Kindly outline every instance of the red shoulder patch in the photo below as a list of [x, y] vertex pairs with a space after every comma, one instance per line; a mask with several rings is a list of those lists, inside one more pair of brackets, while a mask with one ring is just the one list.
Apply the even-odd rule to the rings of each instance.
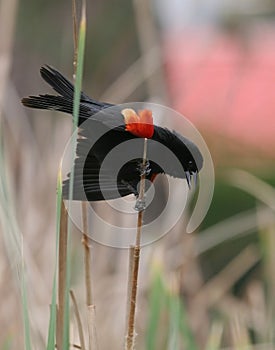
[[129, 132], [138, 137], [145, 138], [150, 138], [153, 136], [154, 130], [154, 126], [153, 122], [152, 111], [147, 109], [141, 110], [137, 113], [132, 109], [125, 109], [121, 112], [124, 117], [125, 125], [125, 130]]

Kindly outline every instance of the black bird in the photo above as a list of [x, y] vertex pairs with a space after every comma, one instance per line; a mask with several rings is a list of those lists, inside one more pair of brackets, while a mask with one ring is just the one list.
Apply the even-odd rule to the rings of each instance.
[[[79, 136], [75, 161], [73, 199], [80, 200], [97, 201], [107, 199], [112, 199], [131, 194], [138, 196], [138, 184], [140, 180], [144, 138], [147, 138], [147, 157], [148, 161], [145, 169], [148, 188], [158, 174], [165, 173], [174, 177], [186, 179], [189, 188], [191, 188], [192, 178], [196, 184], [197, 175], [203, 164], [203, 158], [199, 149], [193, 142], [176, 132], [153, 124], [152, 112], [146, 109], [137, 112], [132, 109], [123, 109], [119, 106], [94, 100], [82, 92], [80, 100], [79, 121]], [[22, 98], [23, 105], [32, 108], [54, 110], [72, 114], [73, 106], [74, 86], [61, 73], [49, 66], [42, 66], [40, 72], [42, 77], [59, 95], [52, 95], [47, 94]], [[68, 199], [69, 187], [69, 178], [63, 182], [63, 197]]]

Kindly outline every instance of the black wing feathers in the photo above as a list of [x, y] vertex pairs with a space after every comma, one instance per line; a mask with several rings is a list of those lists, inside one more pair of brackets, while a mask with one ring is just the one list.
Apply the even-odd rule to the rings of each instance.
[[[77, 147], [77, 158], [75, 159], [74, 170], [73, 197], [74, 200], [84, 200], [93, 201], [118, 198], [120, 196], [125, 196], [131, 194], [132, 192], [128, 185], [117, 181], [117, 179], [113, 173], [113, 169], [101, 169], [101, 163], [89, 148], [91, 144], [84, 139], [79, 139]], [[68, 174], [68, 178], [63, 183], [63, 198], [68, 200], [69, 194], [69, 181], [71, 174]]]
[[[72, 114], [73, 110], [74, 87], [73, 84], [60, 73], [52, 67], [46, 65], [41, 67], [40, 71], [42, 78], [61, 96], [56, 96], [47, 94], [43, 95], [36, 96], [32, 96], [22, 99], [22, 102], [25, 106], [38, 109], [45, 109], [61, 111], [67, 113]], [[113, 106], [107, 103], [97, 101], [90, 98], [85, 94], [81, 91], [80, 104], [80, 114], [79, 125], [83, 123], [87, 119], [101, 110], [108, 107]]]
[[[81, 91], [79, 117], [79, 135], [74, 170], [73, 199], [93, 201], [116, 198], [133, 193], [137, 195], [137, 185], [140, 179], [140, 167], [143, 144], [143, 140], [125, 130], [124, 118], [121, 112], [121, 106], [115, 106], [111, 104], [97, 101], [90, 98]], [[163, 173], [180, 178], [185, 178], [190, 188], [192, 175], [195, 179], [203, 164], [203, 158], [197, 146], [191, 141], [176, 132], [155, 125], [152, 139], [148, 139], [148, 149], [149, 171], [146, 179], [153, 179], [156, 174]], [[39, 109], [45, 109], [61, 111], [69, 114], [73, 113], [74, 85], [60, 73], [52, 67], [45, 65], [40, 70], [41, 76], [53, 89], [58, 95], [43, 94], [22, 99], [22, 103], [28, 107]], [[102, 165], [105, 158], [115, 147], [125, 142], [125, 148], [121, 148], [121, 154], [112, 153], [111, 163], [102, 169]], [[72, 175], [68, 174], [68, 179], [63, 182], [63, 197], [68, 200], [69, 194], [69, 180]], [[126, 142], [132, 139], [136, 139], [134, 149], [138, 156], [132, 160], [128, 157], [129, 153], [133, 158], [132, 148], [131, 150]], [[121, 157], [125, 157], [126, 162], [116, 175], [114, 172], [114, 164], [120, 164]], [[139, 148], [141, 149], [139, 157]]]

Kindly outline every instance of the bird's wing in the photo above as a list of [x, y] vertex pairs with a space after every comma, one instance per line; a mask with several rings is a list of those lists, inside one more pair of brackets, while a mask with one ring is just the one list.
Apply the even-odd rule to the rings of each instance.
[[[116, 177], [114, 174], [112, 167], [101, 169], [101, 162], [93, 153], [93, 149], [90, 149], [90, 141], [84, 138], [78, 140], [77, 151], [77, 157], [74, 164], [73, 200], [93, 201], [105, 200], [122, 197], [132, 193], [131, 188], [126, 183], [118, 182]], [[69, 199], [69, 183], [71, 175], [69, 172], [67, 179], [63, 183], [63, 199]]]

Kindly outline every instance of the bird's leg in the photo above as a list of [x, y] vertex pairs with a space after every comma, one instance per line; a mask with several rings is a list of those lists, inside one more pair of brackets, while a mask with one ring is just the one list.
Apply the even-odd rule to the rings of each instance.
[[[149, 175], [151, 171], [150, 167], [150, 163], [147, 159], [145, 162], [143, 161], [138, 164], [137, 170], [139, 171], [141, 180], [141, 182], [143, 177], [145, 181], [145, 178]], [[146, 208], [146, 196], [144, 192], [141, 194], [141, 190], [139, 194], [137, 197], [136, 203], [134, 209], [139, 212], [145, 210]]]
[[147, 176], [149, 175], [151, 171], [150, 167], [150, 163], [147, 159], [144, 165], [142, 161], [138, 163], [138, 165], [136, 169], [139, 171], [141, 177], [142, 176]]

